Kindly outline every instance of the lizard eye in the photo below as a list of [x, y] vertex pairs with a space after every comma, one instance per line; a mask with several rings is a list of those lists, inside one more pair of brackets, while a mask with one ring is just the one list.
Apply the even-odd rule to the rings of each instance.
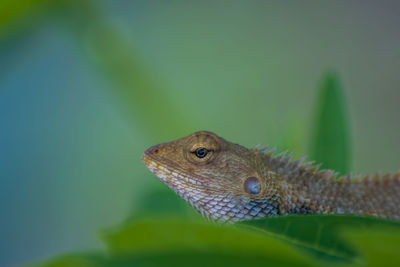
[[183, 151], [186, 159], [193, 164], [200, 166], [212, 163], [217, 157], [219, 153], [220, 147], [217, 139], [210, 134], [206, 133], [202, 133], [198, 134], [192, 135], [183, 148]]
[[244, 190], [249, 194], [259, 194], [261, 191], [261, 184], [258, 178], [254, 177], [251, 177], [247, 178], [244, 184]]
[[200, 147], [198, 148], [194, 151], [192, 153], [196, 155], [197, 157], [201, 159], [202, 158], [206, 157], [209, 152], [210, 152], [212, 151], [202, 147]]

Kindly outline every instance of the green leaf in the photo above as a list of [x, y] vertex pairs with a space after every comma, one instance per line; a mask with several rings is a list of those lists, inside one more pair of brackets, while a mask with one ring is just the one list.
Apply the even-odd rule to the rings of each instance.
[[294, 247], [267, 234], [261, 235], [251, 230], [241, 229], [232, 226], [211, 224], [206, 222], [202, 223], [187, 221], [183, 218], [173, 219], [156, 219], [143, 219], [134, 221], [109, 231], [102, 236], [108, 250], [107, 254], [100, 253], [74, 254], [59, 257], [35, 266], [58, 267], [76, 266], [80, 267], [105, 266], [182, 266], [262, 266], [267, 264], [273, 266], [315, 266], [307, 256], [303, 255]]
[[180, 252], [162, 253], [158, 252], [154, 253], [133, 254], [122, 256], [114, 256], [83, 254], [70, 255], [57, 258], [44, 264], [35, 265], [38, 267], [122, 267], [141, 266], [145, 267], [172, 266], [197, 266], [201, 267], [208, 266], [215, 266], [219, 267], [226, 266], [263, 266], [267, 264], [270, 266], [311, 266], [295, 262], [291, 262], [284, 259], [277, 260], [268, 258], [258, 254], [246, 254], [193, 251], [182, 251]]
[[349, 171], [350, 161], [350, 146], [349, 127], [347, 117], [348, 117], [342, 90], [337, 77], [333, 74], [327, 74], [324, 79], [321, 87], [320, 87], [318, 99], [314, 117], [314, 124], [311, 142], [310, 143], [310, 158], [318, 162], [323, 163], [324, 168], [336, 170], [341, 173], [346, 173]]
[[[68, 255], [60, 256], [45, 262], [26, 266], [25, 267], [64, 267], [101, 267], [112, 266], [111, 264], [109, 259], [105, 257], [102, 253], [77, 253]], [[119, 265], [112, 265], [117, 266]]]
[[[103, 266], [224, 266], [263, 266], [267, 264], [271, 266], [323, 266], [332, 264], [371, 265], [381, 266], [387, 264], [400, 265], [400, 257], [397, 253], [400, 249], [400, 223], [372, 218], [345, 216], [338, 216], [309, 215], [305, 216], [270, 217], [257, 220], [252, 220], [233, 225], [220, 225], [187, 221], [183, 218], [168, 219], [164, 218], [143, 218], [108, 231], [102, 235], [109, 253], [78, 253], [60, 257], [36, 266], [59, 267], [76, 266], [80, 267]], [[314, 258], [310, 255], [319, 256]]]
[[138, 254], [143, 255], [150, 253], [157, 255], [163, 255], [167, 254], [176, 255], [190, 255], [190, 265], [197, 262], [201, 262], [208, 265], [214, 262], [211, 260], [205, 260], [203, 256], [211, 256], [218, 259], [222, 262], [233, 263], [231, 259], [240, 260], [242, 264], [247, 261], [255, 263], [257, 262], [261, 263], [271, 262], [277, 264], [295, 266], [310, 266], [311, 262], [307, 257], [303, 255], [290, 245], [283, 242], [267, 234], [261, 235], [253, 231], [245, 230], [241, 230], [231, 226], [186, 221], [181, 219], [164, 219], [156, 218], [154, 219], [143, 219], [117, 229], [105, 234], [103, 238], [111, 255], [120, 257], [126, 255]]
[[394, 229], [388, 227], [386, 228], [373, 228], [366, 231], [358, 230], [352, 230], [348, 229], [342, 232], [344, 237], [345, 235], [349, 243], [355, 246], [358, 253], [362, 256], [363, 264], [365, 266], [400, 266], [400, 232], [398, 228]]
[[[369, 232], [369, 229], [387, 229], [387, 228], [400, 230], [400, 223], [392, 221], [369, 217], [346, 216], [334, 215], [294, 215], [292, 216], [270, 217], [254, 220], [245, 221], [239, 224], [253, 227], [268, 235], [272, 233], [277, 234], [287, 241], [297, 244], [304, 248], [317, 250], [326, 254], [346, 258], [353, 258], [357, 256], [357, 252], [346, 236], [340, 234], [343, 229], [356, 229], [365, 232]], [[381, 242], [379, 239], [375, 242]], [[383, 242], [381, 245], [386, 246]]]

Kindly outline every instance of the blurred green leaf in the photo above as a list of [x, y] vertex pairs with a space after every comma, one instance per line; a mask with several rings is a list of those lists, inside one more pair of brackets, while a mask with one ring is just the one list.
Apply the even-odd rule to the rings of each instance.
[[261, 266], [266, 264], [274, 266], [315, 266], [309, 258], [303, 255], [293, 247], [268, 235], [262, 235], [250, 230], [238, 229], [232, 226], [211, 224], [206, 222], [202, 223], [186, 221], [182, 218], [168, 219], [156, 218], [138, 220], [109, 231], [102, 236], [108, 249], [108, 254], [97, 253], [77, 254], [63, 256], [35, 266], [58, 267], [76, 266], [80, 267], [90, 266]]
[[267, 264], [270, 266], [311, 266], [300, 263], [284, 260], [271, 259], [258, 254], [246, 254], [190, 251], [181, 251], [181, 252], [159, 253], [161, 252], [138, 254], [133, 254], [122, 256], [112, 256], [85, 254], [70, 255], [57, 258], [46, 263], [35, 266], [50, 267], [121, 267], [142, 266], [146, 267], [173, 266], [197, 266], [201, 267], [208, 266], [214, 266], [218, 267], [225, 266], [263, 266]]
[[350, 146], [349, 127], [347, 119], [348, 117], [347, 111], [345, 108], [345, 102], [340, 84], [336, 75], [332, 74], [327, 74], [324, 79], [321, 87], [320, 87], [316, 110], [315, 110], [313, 131], [310, 144], [310, 158], [323, 164], [323, 168], [332, 169], [342, 173], [346, 173], [349, 171], [350, 161]]
[[[267, 264], [273, 266], [328, 266], [332, 264], [344, 266], [378, 266], [391, 265], [398, 266], [400, 259], [398, 252], [400, 248], [400, 226], [399, 222], [394, 222], [371, 218], [344, 216], [337, 216], [310, 215], [304, 216], [271, 217], [258, 220], [252, 220], [234, 225], [219, 225], [187, 221], [183, 218], [166, 219], [165, 217], [149, 218], [143, 218], [108, 231], [103, 234], [103, 239], [108, 250], [106, 254], [100, 253], [74, 254], [60, 257], [36, 266], [58, 267], [71, 266], [183, 266], [261, 266]], [[316, 253], [324, 253], [330, 257], [312, 258]], [[334, 257], [342, 258], [348, 261], [339, 261]]]
[[214, 266], [218, 267], [225, 266], [262, 266], [267, 264], [273, 266], [316, 266], [303, 260], [297, 261], [294, 259], [289, 259], [282, 257], [278, 257], [249, 252], [237, 253], [233, 252], [205, 251], [190, 250], [186, 251], [169, 253], [161, 253], [154, 255], [147, 256], [144, 263], [150, 262], [152, 266], [197, 266], [201, 267], [208, 266]]
[[13, 23], [17, 23], [24, 19], [25, 17], [29, 17], [32, 12], [37, 10], [37, 6], [41, 5], [50, 1], [46, 0], [17, 0], [19, 1], [11, 0], [0, 0], [0, 37], [8, 28], [13, 26]]
[[355, 246], [358, 252], [362, 257], [364, 266], [400, 266], [400, 233], [399, 229], [383, 228], [372, 228], [367, 231], [357, 230], [355, 231], [348, 229], [341, 234], [345, 236], [349, 243]]
[[128, 114], [128, 118], [139, 125], [147, 133], [150, 139], [154, 137], [164, 139], [176, 138], [177, 134], [186, 134], [194, 130], [193, 120], [184, 109], [185, 105], [181, 105], [180, 101], [171, 97], [168, 93], [169, 87], [159, 76], [156, 72], [146, 65], [146, 59], [140, 57], [133, 44], [127, 41], [126, 37], [109, 19], [97, 2], [89, 0], [62, 1], [54, 3], [54, 12], [58, 15], [58, 19], [64, 18], [63, 21], [72, 35], [82, 46], [84, 53], [93, 65], [104, 74], [105, 79], [111, 82], [113, 90], [111, 91], [122, 104], [123, 110]]
[[138, 220], [129, 225], [113, 230], [107, 234], [105, 234], [103, 238], [111, 255], [126, 255], [134, 253], [168, 253], [185, 252], [196, 253], [200, 256], [204, 254], [228, 255], [234, 255], [241, 258], [258, 258], [264, 262], [268, 261], [286, 265], [299, 266], [309, 266], [310, 262], [308, 258], [302, 255], [291, 246], [280, 241], [271, 236], [265, 235], [260, 235], [252, 231], [239, 230], [231, 226], [186, 221], [178, 218], [174, 219], [164, 219], [157, 218], [153, 219], [148, 219]]
[[110, 259], [106, 257], [101, 253], [77, 253], [75, 254], [71, 254], [57, 257], [53, 259], [40, 263], [30, 265], [26, 265], [26, 267], [37, 267], [41, 266], [52, 267], [86, 267], [119, 266], [117, 265], [111, 265]]
[[39, 0], [23, 0], [19, 1], [3, 0], [0, 4], [0, 36], [14, 24], [20, 24], [27, 27], [32, 26], [33, 15], [41, 11], [41, 16], [51, 19], [51, 23], [60, 23], [82, 47], [82, 51], [93, 65], [105, 74], [105, 79], [110, 81], [113, 95], [123, 103], [122, 108], [128, 115], [128, 117], [132, 122], [139, 123], [151, 140], [161, 138], [166, 139], [175, 138], [177, 134], [187, 134], [197, 128], [192, 124], [194, 114], [188, 116], [187, 112], [183, 112], [186, 105], [181, 105], [179, 100], [171, 98], [168, 93], [169, 87], [146, 63], [146, 59], [140, 57], [134, 46], [127, 41], [126, 37], [111, 20], [104, 11], [98, 2], [90, 0], [61, 0], [57, 1]]
[[339, 234], [343, 228], [349, 228], [367, 232], [371, 229], [387, 229], [387, 228], [400, 230], [400, 223], [392, 221], [369, 217], [330, 215], [294, 215], [292, 216], [270, 217], [254, 220], [245, 221], [241, 224], [254, 227], [263, 231], [269, 235], [272, 233], [278, 234], [288, 241], [298, 244], [303, 247], [308, 248], [315, 249], [322, 252], [340, 257], [349, 258], [354, 258], [357, 254], [353, 246], [349, 244], [348, 239]]

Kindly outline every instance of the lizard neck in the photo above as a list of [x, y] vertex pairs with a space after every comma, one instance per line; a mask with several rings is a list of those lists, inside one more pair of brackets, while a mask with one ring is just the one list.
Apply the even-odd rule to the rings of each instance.
[[[349, 176], [337, 179], [336, 181], [335, 176], [326, 171], [321, 171], [323, 172], [310, 175], [289, 177], [288, 182], [292, 187], [294, 195], [298, 195], [299, 201], [303, 203], [304, 209], [309, 212], [322, 213], [347, 214], [369, 215], [387, 218], [397, 218], [400, 211], [400, 198], [399, 194], [400, 190], [400, 184], [398, 179], [392, 179], [388, 176], [385, 180], [377, 175], [375, 179], [371, 180], [368, 177], [361, 180], [351, 180]], [[303, 212], [294, 212], [298, 214]]]
[[361, 179], [358, 175], [352, 180], [349, 175], [336, 179], [337, 174], [330, 170], [324, 170], [318, 171], [319, 166], [314, 166], [310, 163], [301, 164], [301, 160], [290, 161], [290, 155], [284, 159], [282, 155], [274, 157], [269, 154], [263, 155], [266, 168], [275, 173], [280, 187], [281, 214], [289, 214], [296, 213], [300, 214], [315, 213], [348, 214], [352, 214], [376, 216], [386, 218], [399, 218], [400, 210], [400, 171], [393, 175], [387, 174], [381, 176], [377, 174], [371, 179], [367, 176]]

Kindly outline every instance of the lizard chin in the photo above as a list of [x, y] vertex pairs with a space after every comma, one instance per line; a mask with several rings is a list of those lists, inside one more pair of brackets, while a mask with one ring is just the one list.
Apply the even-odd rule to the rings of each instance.
[[[174, 171], [167, 167], [169, 165], [159, 164], [159, 158], [155, 159], [151, 152], [155, 148], [151, 148], [143, 154], [142, 159], [147, 168], [165, 184], [188, 203], [204, 217], [210, 220], [222, 222], [232, 221], [232, 218], [228, 216], [224, 216], [225, 212], [218, 213], [219, 208], [218, 203], [224, 199], [226, 203], [233, 201], [231, 196], [215, 196], [208, 193], [204, 192], [204, 183], [191, 178], [185, 175], [181, 172]], [[231, 204], [230, 206], [236, 206]]]

